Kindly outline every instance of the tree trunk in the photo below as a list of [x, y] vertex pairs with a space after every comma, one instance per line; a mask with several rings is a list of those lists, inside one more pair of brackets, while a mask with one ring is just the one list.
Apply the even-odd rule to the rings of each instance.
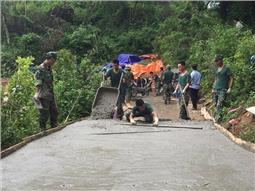
[[5, 20], [4, 14], [2, 14], [3, 28], [5, 32], [6, 36], [7, 44], [10, 44], [10, 38], [9, 33]]

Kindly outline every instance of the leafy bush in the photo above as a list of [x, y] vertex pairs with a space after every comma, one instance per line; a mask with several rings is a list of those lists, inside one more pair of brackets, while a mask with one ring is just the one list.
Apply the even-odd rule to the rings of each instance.
[[[30, 99], [34, 92], [33, 77], [26, 68], [33, 58], [24, 58], [31, 55], [35, 58], [37, 63], [41, 62], [42, 56], [46, 51], [65, 48], [69, 50], [59, 50], [59, 58], [54, 68], [54, 86], [59, 113], [59, 123], [64, 122], [70, 112], [69, 119], [76, 119], [89, 113], [95, 92], [101, 78], [96, 72], [96, 64], [102, 64], [109, 61], [121, 52], [127, 52], [140, 54], [147, 53], [159, 53], [165, 64], [169, 64], [175, 67], [178, 60], [183, 59], [187, 62], [187, 67], [190, 71], [190, 64], [196, 63], [203, 76], [202, 83], [202, 91], [206, 98], [211, 99], [211, 90], [214, 79], [214, 72], [216, 68], [213, 60], [215, 53], [221, 53], [225, 56], [224, 63], [229, 65], [234, 74], [234, 87], [227, 100], [227, 106], [235, 107], [240, 105], [247, 106], [254, 105], [255, 95], [255, 66], [250, 64], [249, 58], [255, 53], [254, 27], [253, 10], [249, 3], [227, 3], [227, 16], [220, 15], [222, 20], [217, 13], [217, 8], [208, 11], [204, 2], [80, 2], [76, 1], [64, 2], [55, 1], [45, 2], [32, 1], [26, 3], [18, 2], [3, 2], [3, 10], [6, 25], [9, 31], [10, 45], [6, 42], [7, 35], [4, 30], [0, 31], [3, 37], [2, 48], [2, 71], [1, 76], [9, 77], [13, 74], [8, 90], [9, 101], [2, 106], [2, 139], [4, 147], [16, 142], [26, 135], [38, 131], [37, 124], [37, 113]], [[72, 23], [68, 23], [62, 19], [50, 16], [50, 11], [56, 6], [71, 6], [74, 10], [74, 19]], [[244, 25], [242, 29], [238, 30], [232, 20], [236, 16], [240, 17]], [[227, 107], [223, 111], [227, 118], [232, 116], [227, 116]], [[14, 63], [17, 56], [25, 57], [16, 59], [18, 64]], [[248, 8], [248, 12], [239, 12]], [[222, 1], [221, 5], [226, 3]]]
[[20, 47], [21, 51], [22, 49], [23, 51], [21, 54], [25, 56], [30, 55], [36, 55], [39, 51], [40, 53], [41, 38], [40, 36], [34, 33], [28, 33], [21, 36], [22, 37], [17, 37], [17, 42]]
[[[76, 67], [75, 57], [67, 50], [59, 50], [58, 60], [53, 68], [54, 78], [54, 85], [55, 97], [59, 112], [59, 117], [58, 119], [59, 123], [63, 123], [69, 114], [69, 120], [73, 120], [89, 114], [95, 93], [100, 81], [99, 75], [95, 72], [96, 67], [90, 64], [89, 60], [85, 58], [82, 59], [79, 71]], [[11, 78], [7, 87], [8, 101], [3, 100], [4, 96], [2, 96], [2, 118], [1, 123], [2, 131], [1, 135], [2, 145], [2, 149], [19, 142], [24, 137], [40, 131], [38, 123], [38, 113], [31, 99], [35, 90], [33, 75], [28, 71], [29, 64], [33, 61], [33, 57], [22, 58], [18, 57], [16, 61], [18, 66], [18, 70]]]
[[255, 127], [253, 126], [249, 126], [251, 127], [246, 127], [247, 130], [245, 131], [241, 134], [241, 138], [250, 142], [255, 143]]
[[[89, 114], [93, 100], [96, 90], [100, 83], [100, 79], [96, 71], [96, 67], [90, 63], [89, 59], [83, 58], [78, 69], [76, 66], [76, 58], [67, 50], [60, 50], [58, 56], [58, 60], [54, 67], [54, 74], [55, 80], [54, 89], [57, 105], [60, 112], [59, 119], [60, 122], [63, 122], [68, 115], [71, 109], [72, 109], [72, 114], [71, 112], [70, 119], [76, 119], [82, 116], [85, 116]], [[75, 105], [73, 109], [71, 108]]]
[[2, 45], [1, 63], [1, 77], [8, 77], [12, 75], [15, 71], [17, 66], [15, 61], [17, 57], [19, 54], [18, 50], [14, 46], [10, 46]]
[[2, 116], [1, 125], [2, 129], [1, 133], [2, 147], [3, 148], [7, 147], [21, 140], [24, 136], [33, 134], [39, 130], [37, 123], [37, 112], [34, 106], [31, 98], [32, 98], [34, 91], [33, 75], [28, 71], [28, 67], [34, 58], [30, 57], [24, 58], [18, 57], [16, 61], [18, 68], [17, 72], [12, 76], [9, 82], [7, 87], [8, 97], [8, 102], [4, 103], [3, 101], [2, 110]]

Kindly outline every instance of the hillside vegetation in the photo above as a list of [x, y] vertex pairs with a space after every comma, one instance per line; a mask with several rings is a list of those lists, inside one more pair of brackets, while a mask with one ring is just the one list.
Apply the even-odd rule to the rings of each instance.
[[[53, 50], [59, 51], [57, 63], [54, 67], [55, 87], [56, 99], [59, 111], [59, 123], [63, 123], [69, 115], [68, 120], [73, 120], [89, 115], [92, 102], [101, 79], [98, 69], [102, 65], [108, 62], [123, 52], [139, 54], [154, 53], [159, 53], [165, 65], [169, 64], [175, 68], [178, 60], [185, 60], [190, 71], [190, 65], [196, 63], [203, 76], [201, 91], [207, 100], [211, 100], [211, 89], [214, 78], [215, 65], [213, 60], [216, 53], [224, 54], [224, 63], [229, 65], [234, 74], [234, 89], [228, 97], [224, 113], [225, 122], [234, 115], [228, 112], [229, 108], [244, 107], [255, 105], [255, 63], [250, 59], [255, 53], [255, 2], [222, 2], [215, 4], [209, 9], [208, 3], [199, 2], [89, 2], [75, 1], [71, 2], [53, 1], [43, 1], [13, 2], [1, 1], [1, 20], [2, 50], [1, 77], [11, 78], [5, 94], [2, 90], [2, 118], [1, 122], [2, 128], [2, 149], [19, 142], [23, 137], [40, 131], [37, 124], [37, 112], [31, 99], [34, 93], [34, 76], [28, 71], [28, 67], [31, 62], [40, 65], [46, 52]], [[250, 127], [240, 133], [243, 138], [255, 142], [255, 127]], [[243, 27], [236, 27], [235, 20], [242, 23]], [[70, 114], [71, 107], [74, 108]]]

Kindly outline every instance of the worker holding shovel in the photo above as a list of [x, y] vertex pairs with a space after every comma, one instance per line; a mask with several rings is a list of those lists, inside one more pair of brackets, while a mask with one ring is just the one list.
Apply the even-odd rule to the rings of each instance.
[[185, 67], [185, 63], [184, 61], [180, 61], [178, 64], [178, 69], [180, 73], [178, 79], [178, 83], [175, 90], [173, 94], [176, 95], [179, 91], [181, 95], [179, 98], [179, 103], [180, 109], [179, 118], [186, 120], [188, 120], [190, 119], [187, 107], [188, 106], [189, 98], [188, 90], [190, 83], [190, 78], [191, 80], [190, 74], [186, 71]]

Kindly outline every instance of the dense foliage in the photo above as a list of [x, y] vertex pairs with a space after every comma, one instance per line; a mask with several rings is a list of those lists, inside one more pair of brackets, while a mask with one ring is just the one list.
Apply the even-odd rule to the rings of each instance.
[[[169, 64], [175, 67], [178, 60], [185, 60], [189, 66], [194, 63], [198, 64], [203, 76], [202, 91], [206, 98], [210, 99], [215, 67], [213, 58], [216, 53], [223, 53], [225, 63], [229, 65], [234, 74], [234, 85], [232, 93], [228, 97], [228, 109], [241, 105], [250, 106], [255, 104], [255, 65], [250, 63], [250, 57], [255, 54], [255, 25], [254, 21], [255, 7], [254, 2], [221, 2], [211, 10], [207, 8], [208, 3], [200, 2], [106, 2], [58, 1], [31, 1], [27, 2], [17, 1], [1, 2], [2, 8], [1, 26], [2, 44], [2, 77], [11, 77], [7, 92], [9, 98], [8, 102], [3, 103], [2, 114], [2, 136], [3, 148], [18, 141], [23, 137], [38, 131], [37, 124], [37, 112], [32, 103], [31, 98], [34, 92], [33, 77], [27, 70], [28, 65], [34, 57], [34, 63], [38, 64], [42, 63], [45, 52], [52, 50], [59, 50], [59, 59], [54, 68], [56, 100], [60, 113], [59, 122], [64, 122], [66, 118], [75, 119], [89, 114], [91, 105], [95, 91], [99, 84], [100, 78], [96, 72], [98, 66], [108, 62], [118, 54], [124, 52], [141, 54], [148, 53], [159, 53], [165, 64]], [[242, 22], [244, 28], [236, 28], [234, 19]], [[250, 129], [245, 137], [255, 137], [254, 131]], [[226, 121], [230, 116], [226, 107], [224, 111]]]
[[[60, 50], [58, 56], [59, 58], [53, 68], [55, 81], [54, 86], [55, 97], [59, 112], [60, 110], [58, 119], [60, 123], [70, 120], [76, 119], [89, 114], [91, 105], [94, 98], [95, 91], [99, 84], [100, 80], [98, 73], [96, 73], [94, 68], [90, 65], [90, 61], [82, 58], [79, 70], [76, 67], [75, 57], [67, 50]], [[32, 99], [35, 90], [34, 83], [35, 82], [33, 74], [28, 69], [30, 63], [32, 62], [33, 58], [31, 57], [24, 58], [18, 57], [16, 61], [18, 69], [10, 80], [7, 88], [8, 96], [7, 94], [8, 100], [4, 100], [2, 103], [1, 134], [2, 148], [5, 148], [19, 141], [24, 137], [40, 131], [38, 124], [38, 112], [35, 108]]]

